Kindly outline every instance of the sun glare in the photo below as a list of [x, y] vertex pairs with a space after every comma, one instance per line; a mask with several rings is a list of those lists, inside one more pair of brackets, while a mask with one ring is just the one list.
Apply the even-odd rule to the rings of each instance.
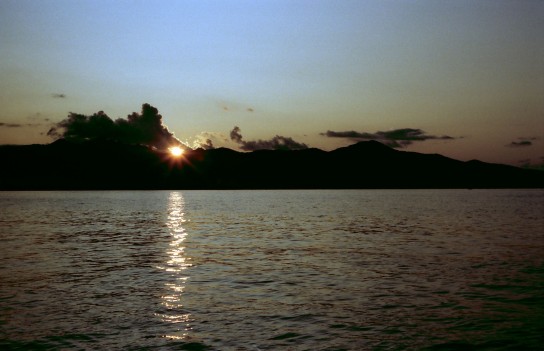
[[181, 156], [183, 154], [184, 150], [179, 147], [172, 147], [168, 149], [173, 156], [177, 157]]

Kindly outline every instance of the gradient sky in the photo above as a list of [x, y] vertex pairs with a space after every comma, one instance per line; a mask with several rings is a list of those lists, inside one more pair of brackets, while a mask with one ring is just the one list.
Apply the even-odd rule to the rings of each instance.
[[[52, 141], [46, 134], [51, 126], [73, 112], [89, 114], [102, 110], [113, 118], [124, 118], [147, 102], [158, 108], [166, 125], [177, 137], [193, 146], [200, 139], [211, 138], [215, 146], [238, 147], [227, 137], [234, 126], [238, 126], [246, 140], [267, 139], [280, 135], [326, 150], [354, 143], [354, 139], [324, 136], [327, 131], [369, 133], [385, 132], [402, 128], [420, 129], [433, 138], [408, 145], [403, 150], [442, 154], [462, 160], [474, 159], [519, 165], [526, 163], [539, 164], [544, 162], [544, 1], [540, 0], [434, 0], [378, 1], [314, 0], [122, 1], [0, 0], [0, 144], [48, 143]], [[439, 139], [445, 135], [454, 139]]]

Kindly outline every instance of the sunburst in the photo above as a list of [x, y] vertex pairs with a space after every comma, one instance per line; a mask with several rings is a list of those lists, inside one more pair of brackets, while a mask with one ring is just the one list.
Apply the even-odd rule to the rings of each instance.
[[172, 156], [176, 157], [180, 157], [184, 152], [185, 151], [181, 148], [176, 146], [177, 147], [173, 147], [169, 148], [169, 150]]

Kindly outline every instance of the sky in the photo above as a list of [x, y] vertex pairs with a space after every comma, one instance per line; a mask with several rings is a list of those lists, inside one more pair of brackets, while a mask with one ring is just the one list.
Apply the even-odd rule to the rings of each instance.
[[55, 140], [47, 132], [74, 113], [89, 115], [102, 111], [112, 119], [125, 118], [147, 103], [158, 109], [164, 124], [178, 139], [192, 147], [204, 145], [249, 151], [251, 146], [279, 143], [330, 150], [364, 140], [377, 139], [400, 150], [442, 154], [451, 158], [521, 165], [544, 165], [544, 1], [540, 0], [325, 0], [182, 0], [172, 1], [78, 0], [0, 0], [0, 144], [44, 144]]

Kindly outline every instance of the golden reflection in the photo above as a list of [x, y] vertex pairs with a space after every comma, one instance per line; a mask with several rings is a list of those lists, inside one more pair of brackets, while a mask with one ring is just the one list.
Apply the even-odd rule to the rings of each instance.
[[167, 253], [167, 259], [164, 266], [158, 267], [171, 274], [172, 281], [166, 284], [168, 294], [161, 296], [161, 302], [165, 309], [165, 313], [159, 315], [162, 320], [176, 325], [176, 330], [172, 334], [163, 336], [169, 339], [183, 339], [187, 337], [187, 333], [191, 328], [189, 323], [190, 319], [190, 314], [185, 312], [182, 297], [188, 277], [185, 271], [191, 265], [185, 255], [185, 240], [187, 236], [184, 226], [186, 221], [184, 210], [184, 199], [181, 192], [171, 192], [169, 197], [168, 210], [168, 215], [166, 224], [169, 229], [171, 239]]

